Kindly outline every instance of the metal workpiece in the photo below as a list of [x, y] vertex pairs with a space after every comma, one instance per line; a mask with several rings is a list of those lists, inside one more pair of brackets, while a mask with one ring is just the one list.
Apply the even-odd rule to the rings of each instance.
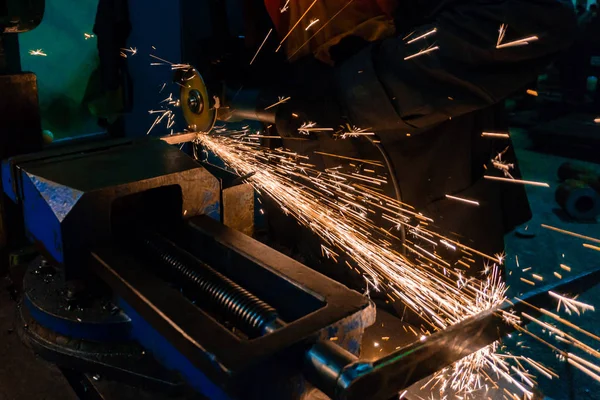
[[317, 386], [332, 398], [343, 400], [379, 399], [383, 400], [392, 398], [400, 391], [465, 357], [501, 339], [516, 329], [512, 325], [506, 323], [503, 311], [511, 311], [517, 313], [524, 311], [535, 317], [542, 315], [536, 308], [548, 308], [554, 305], [552, 298], [548, 293], [550, 291], [583, 293], [600, 282], [600, 268], [598, 268], [535, 290], [522, 297], [507, 301], [497, 308], [488, 310], [417, 341], [377, 360], [367, 362], [338, 354], [335, 348], [318, 343], [307, 353], [305, 366], [310, 372], [319, 374], [323, 380], [316, 381], [323, 386]]
[[329, 340], [321, 340], [314, 344], [306, 353], [304, 360], [304, 372], [307, 378], [318, 388], [326, 394], [333, 398], [338, 390], [339, 382], [344, 375], [344, 370], [350, 365], [357, 361], [358, 357]]
[[222, 274], [216, 271], [167, 239], [154, 232], [141, 232], [139, 239], [141, 253], [147, 259], [156, 261], [162, 269], [166, 269], [177, 281], [185, 289], [204, 306], [223, 316], [236, 327], [250, 337], [254, 337], [270, 333], [279, 328], [284, 326], [284, 322], [280, 320], [276, 310]]
[[3, 180], [7, 193], [22, 207], [26, 234], [34, 241], [40, 243], [50, 257], [67, 267], [67, 275], [84, 266], [92, 246], [110, 242], [115, 224], [120, 217], [126, 219], [137, 213], [147, 213], [157, 219], [170, 217], [179, 218], [203, 214], [219, 215], [219, 182], [207, 171], [184, 153], [160, 140], [143, 140], [139, 141], [119, 141], [53, 149], [39, 153], [8, 160], [3, 167]]
[[185, 133], [181, 133], [160, 137], [160, 140], [172, 145], [185, 143], [197, 141], [198, 135], [203, 133], [193, 132], [187, 132]]

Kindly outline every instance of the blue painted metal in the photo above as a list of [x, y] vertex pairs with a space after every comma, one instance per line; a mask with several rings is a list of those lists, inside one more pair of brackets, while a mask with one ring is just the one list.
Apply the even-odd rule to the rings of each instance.
[[55, 260], [60, 263], [64, 262], [64, 245], [61, 224], [66, 217], [83, 195], [83, 192], [46, 180], [24, 172], [22, 176], [22, 191], [24, 222], [29, 239], [40, 242]]
[[24, 298], [24, 304], [35, 321], [49, 330], [68, 337], [94, 341], [111, 342], [116, 342], [130, 340], [130, 330], [126, 328], [123, 324], [130, 325], [129, 323], [96, 323], [89, 323], [86, 321], [69, 319], [49, 313], [42, 309], [32, 302], [27, 294]]
[[212, 204], [211, 204], [205, 208], [205, 215], [217, 221], [221, 221], [221, 217], [220, 212], [221, 205], [220, 201]]
[[[218, 203], [218, 181], [203, 170], [192, 159], [160, 140], [141, 141], [134, 146], [127, 143], [93, 144], [81, 147], [85, 153], [76, 150], [49, 150], [31, 157], [16, 159], [3, 165], [2, 174], [5, 189], [11, 198], [22, 206], [25, 231], [29, 239], [42, 245], [55, 261], [68, 265], [69, 273], [76, 271], [84, 264], [90, 246], [100, 241], [106, 241], [110, 236], [112, 200], [159, 187], [180, 186], [182, 192], [183, 208], [188, 217], [207, 214], [218, 221], [220, 207]], [[142, 162], [148, 162], [149, 166], [142, 167]], [[88, 176], [84, 171], [93, 172]]]
[[17, 202], [17, 195], [14, 190], [14, 186], [11, 161], [9, 160], [4, 160], [1, 167], [2, 169], [1, 174], [2, 172], [2, 187], [5, 193], [12, 201]]
[[192, 365], [190, 361], [162, 336], [130, 306], [127, 302], [118, 297], [117, 303], [122, 310], [129, 316], [132, 322], [131, 329], [131, 336], [149, 351], [153, 354], [156, 359], [164, 366], [169, 369], [178, 371], [191, 386], [210, 399], [217, 400], [232, 400], [222, 389], [215, 384], [198, 369]]
[[94, 341], [113, 342], [130, 340], [130, 318], [121, 311], [115, 307], [106, 307], [110, 302], [110, 295], [96, 296], [86, 299], [85, 308], [79, 308], [74, 305], [70, 307], [65, 288], [64, 279], [64, 270], [55, 268], [47, 263], [40, 257], [31, 262], [23, 278], [24, 304], [32, 317], [42, 326], [52, 331], [65, 336]]

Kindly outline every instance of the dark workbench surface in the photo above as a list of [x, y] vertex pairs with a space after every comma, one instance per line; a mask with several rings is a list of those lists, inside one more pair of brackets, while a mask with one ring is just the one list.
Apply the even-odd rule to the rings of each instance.
[[77, 397], [60, 371], [54, 366], [36, 357], [30, 349], [26, 347], [20, 339], [15, 328], [15, 314], [16, 304], [7, 288], [9, 281], [4, 278], [0, 278], [0, 400], [59, 400], [76, 400]]

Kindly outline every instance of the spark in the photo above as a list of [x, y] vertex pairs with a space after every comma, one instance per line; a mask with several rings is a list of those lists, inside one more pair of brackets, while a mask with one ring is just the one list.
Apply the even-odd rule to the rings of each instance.
[[87, 40], [95, 37], [95, 35], [87, 33], [84, 33], [84, 37], [86, 41]]
[[304, 123], [298, 128], [298, 132], [305, 135], [309, 135], [310, 132], [316, 132], [333, 131], [333, 128], [321, 128], [316, 126], [318, 125], [314, 122], [309, 121]]
[[288, 10], [289, 8], [289, 6], [290, 0], [287, 0], [285, 4], [284, 4], [282, 8], [279, 9], [281, 14], [282, 14]]
[[600, 247], [596, 246], [586, 243], [585, 244], [584, 242], [583, 247], [597, 251], [600, 251]]
[[530, 42], [537, 41], [539, 38], [536, 36], [532, 36], [525, 38], [521, 39], [511, 42], [499, 45], [496, 48], [498, 49], [510, 47], [522, 46], [530, 44]]
[[152, 110], [148, 112], [151, 114], [155, 113], [159, 113], [162, 115], [157, 116], [155, 120], [145, 135], [149, 135], [154, 128], [161, 123], [161, 122], [165, 117], [169, 117], [167, 121], [167, 127], [169, 130], [171, 124], [172, 127], [171, 121], [173, 113], [171, 110]]
[[493, 166], [497, 169], [503, 172], [505, 178], [515, 179], [514, 178], [510, 173], [510, 170], [514, 169], [514, 164], [506, 162], [502, 160], [503, 155], [509, 150], [509, 146], [507, 146], [504, 150], [498, 153], [495, 158], [491, 160]]
[[531, 281], [521, 277], [520, 280], [530, 285], [535, 286], [535, 283]]
[[499, 29], [499, 34], [496, 47], [498, 47], [502, 42], [505, 36], [508, 26], [505, 24], [501, 24], [500, 28]]
[[281, 41], [275, 52], [278, 52], [283, 44], [286, 40], [308, 13], [317, 2], [319, 0], [314, 0], [312, 3], [306, 10], [298, 20], [292, 27], [284, 37]]
[[449, 249], [456, 250], [456, 246], [451, 245], [451, 244], [446, 241], [442, 239], [441, 241], [440, 239], [440, 243], [449, 248]]
[[[157, 66], [168, 65], [171, 67], [171, 70], [189, 70], [193, 68], [190, 64], [174, 63], [170, 61], [164, 59], [152, 54], [149, 55], [149, 56], [161, 62], [159, 63], [152, 63], [149, 65], [153, 66]], [[183, 87], [185, 87], [178, 82], [174, 82]]]
[[562, 279], [562, 275], [555, 271], [553, 272], [554, 276], [555, 276], [560, 279]]
[[514, 183], [529, 185], [544, 187], [550, 187], [549, 184], [541, 182], [530, 181], [513, 179], [500, 177], [492, 176], [485, 175], [484, 178], [487, 179], [500, 181]]
[[596, 124], [600, 124], [600, 117], [596, 118], [595, 117], [594, 121]]
[[564, 296], [562, 296], [551, 291], [549, 291], [548, 294], [566, 304], [570, 304], [576, 307], [580, 308], [584, 311], [588, 310], [595, 311], [595, 310], [594, 306], [589, 305], [585, 303], [577, 301], [578, 300], [568, 298]]
[[507, 133], [497, 133], [487, 132], [483, 132], [482, 135], [482, 137], [486, 137], [503, 138], [510, 138], [510, 135]]
[[[540, 224], [543, 228], [551, 230], [568, 235], [582, 239], [587, 241], [591, 241], [596, 243], [600, 243], [600, 239], [597, 239], [592, 237], [586, 236], [573, 232], [558, 228], [544, 224]], [[570, 271], [570, 268], [567, 270]], [[563, 264], [561, 264], [562, 268]]]
[[264, 110], [267, 110], [281, 104], [283, 104], [290, 100], [291, 98], [292, 97], [287, 97], [279, 96], [279, 101], [265, 108]]
[[578, 359], [582, 361], [588, 366], [591, 366], [599, 372], [596, 366], [576, 356], [571, 353], [568, 353], [568, 355], [567, 359], [568, 363], [574, 366], [591, 377], [595, 380], [599, 382], [600, 382], [600, 376], [596, 374], [576, 361]]
[[404, 60], [408, 60], [427, 54], [437, 50], [439, 50], [439, 46], [434, 46], [436, 47], [432, 47], [422, 50], [419, 52], [415, 54], [405, 57]]
[[131, 47], [129, 48], [121, 48], [120, 55], [124, 58], [128, 58], [127, 52], [129, 55], [134, 56], [137, 54], [137, 48]]
[[173, 100], [173, 95], [174, 94], [170, 93], [169, 97], [168, 97], [165, 99], [161, 101], [160, 102], [160, 103], [164, 103], [166, 102], [171, 103]]
[[309, 23], [305, 29], [305, 31], [307, 31], [313, 26], [319, 22], [320, 21], [317, 17], [317, 19], [312, 19]]
[[33, 56], [47, 56], [47, 55], [42, 49], [38, 49], [36, 50], [29, 50], [29, 54]]
[[349, 130], [348, 132], [344, 132], [340, 137], [341, 139], [354, 138], [361, 136], [374, 136], [375, 134], [376, 133], [369, 131], [372, 129], [370, 128], [362, 129], [355, 126], [349, 127], [351, 126], [348, 126]]
[[[356, 202], [354, 206], [344, 194], [338, 203], [319, 197], [320, 201], [315, 201], [314, 190], [293, 183], [288, 176], [295, 171], [284, 165], [276, 169], [267, 161], [276, 157], [281, 159], [281, 152], [266, 152], [229, 139], [202, 135], [199, 140], [203, 145], [217, 154], [240, 174], [244, 174], [246, 170], [257, 171], [251, 183], [260, 191], [269, 193], [284, 208], [301, 223], [306, 225], [319, 234], [325, 242], [352, 254], [357, 264], [377, 287], [382, 278], [395, 282], [395, 286], [404, 282], [410, 294], [394, 291], [402, 299], [418, 308], [420, 303], [424, 304], [432, 323], [443, 327], [447, 326], [434, 309], [450, 307], [444, 312], [452, 320], [456, 320], [456, 308], [468, 308], [473, 306], [464, 304], [460, 306], [450, 303], [459, 301], [445, 299], [447, 294], [443, 294], [432, 288], [433, 292], [422, 288], [421, 282], [427, 282], [428, 269], [408, 267], [406, 259], [386, 247], [382, 247], [364, 233], [365, 217], [360, 213]], [[342, 187], [347, 191], [372, 198], [374, 192], [365, 192], [344, 183], [360, 177], [340, 173], [332, 172], [318, 179], [315, 171], [306, 170], [308, 177], [302, 174], [295, 175], [299, 179], [306, 179], [319, 185], [330, 193]], [[343, 218], [334, 220], [331, 207], [338, 209]], [[391, 205], [403, 212], [410, 212], [397, 203]], [[433, 301], [428, 296], [435, 298], [441, 296], [446, 300]], [[401, 275], [413, 276], [414, 283]], [[369, 201], [369, 206], [377, 206], [379, 202]], [[453, 283], [450, 290], [455, 293], [456, 289]], [[385, 201], [389, 206], [390, 200], [385, 197]], [[415, 298], [422, 299], [415, 304]], [[378, 229], [373, 224], [370, 229]]]
[[415, 42], [423, 39], [427, 37], [436, 33], [437, 32], [437, 28], [433, 28], [433, 29], [424, 34], [417, 37], [407, 42], [407, 44], [411, 44]]
[[190, 64], [184, 64], [186, 63], [181, 64], [177, 63], [172, 63], [171, 65], [171, 69], [174, 70], [188, 70], [192, 68]]
[[250, 62], [250, 65], [252, 65], [255, 60], [266, 42], [271, 34], [273, 30], [272, 27], [269, 31], [253, 57]]
[[337, 154], [326, 153], [321, 151], [316, 151], [313, 153], [318, 154], [324, 156], [338, 158], [345, 160], [356, 161], [365, 164], [374, 165], [378, 167], [383, 167], [383, 165], [380, 161], [372, 160], [367, 160], [360, 158], [348, 157]]
[[407, 394], [408, 390], [405, 390], [400, 394], [398, 399], [400, 400], [403, 399], [406, 394]]
[[571, 271], [571, 267], [568, 266], [564, 264], [560, 264], [560, 268], [569, 272]]
[[162, 62], [167, 64], [172, 65], [173, 63], [169, 61], [152, 54], [149, 55], [149, 56]]
[[539, 96], [539, 94], [536, 90], [530, 89], [529, 89], [525, 92], [528, 94], [532, 96], [537, 97]]
[[539, 38], [536, 36], [532, 36], [521, 39], [506, 43], [502, 43], [505, 37], [507, 29], [508, 29], [508, 25], [502, 24], [499, 30], [499, 34], [496, 46], [496, 49], [511, 47], [528, 45], [530, 42], [537, 41]]
[[464, 198], [453, 196], [446, 194], [445, 197], [449, 199], [460, 201], [465, 203], [473, 205], [478, 206], [480, 205], [478, 201], [466, 199]]
[[[498, 263], [503, 257], [488, 255], [449, 239], [420, 223], [425, 220], [433, 222], [399, 202], [361, 184], [356, 180], [366, 175], [345, 173], [341, 166], [321, 171], [306, 165], [307, 157], [284, 149], [267, 149], [247, 142], [247, 132], [227, 137], [226, 132], [221, 135], [198, 134], [198, 142], [206, 150], [215, 154], [240, 176], [256, 171], [249, 183], [262, 195], [267, 195], [288, 215], [320, 237], [324, 256], [338, 259], [342, 253], [351, 258], [354, 269], [362, 274], [369, 287], [384, 291], [392, 301], [399, 300], [422, 317], [432, 330], [441, 330], [479, 313], [499, 307], [506, 299], [506, 284], [502, 281]], [[533, 394], [530, 389], [535, 382], [523, 367], [527, 363], [545, 376], [556, 376], [553, 372], [535, 361], [499, 352], [501, 344], [497, 342], [461, 360], [436, 374], [430, 382], [445, 389], [453, 389], [466, 396], [487, 386], [487, 382], [496, 385], [491, 375], [508, 382], [526, 396]], [[484, 279], [464, 279], [461, 273], [446, 267], [445, 262], [425, 244], [435, 242], [472, 254], [482, 255], [495, 263], [488, 268]], [[396, 250], [399, 239], [369, 217], [372, 208], [392, 223], [410, 227], [410, 231], [427, 240], [415, 243], [406, 239], [404, 247], [414, 255], [409, 258]], [[519, 325], [522, 317], [528, 319], [529, 314], [514, 315], [504, 311], [501, 318], [520, 332], [532, 336], [563, 356], [560, 349]], [[556, 294], [559, 303], [570, 309], [581, 310], [591, 309], [588, 304]], [[593, 350], [572, 336], [552, 327], [562, 340], [567, 340], [590, 354]], [[409, 225], [405, 217], [418, 215], [418, 226]], [[349, 157], [326, 153], [320, 154], [344, 160]], [[411, 329], [417, 340], [422, 340], [423, 334]], [[526, 283], [535, 286], [534, 282], [520, 278]], [[349, 158], [356, 162], [369, 161]]]

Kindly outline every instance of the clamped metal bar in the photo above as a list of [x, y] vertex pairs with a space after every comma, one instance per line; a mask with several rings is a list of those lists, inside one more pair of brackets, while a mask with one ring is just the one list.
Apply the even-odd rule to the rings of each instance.
[[543, 308], [550, 306], [552, 299], [548, 292], [553, 291], [582, 293], [600, 282], [600, 268], [561, 281], [557, 284], [545, 286], [531, 292], [522, 298], [506, 301], [495, 309], [490, 309], [434, 334], [373, 362], [361, 362], [352, 354], [341, 352], [334, 346], [326, 343], [317, 343], [306, 353], [305, 364], [305, 375], [320, 377], [314, 381], [321, 390], [334, 399], [346, 400], [377, 399], [389, 399], [402, 390], [461, 359], [489, 345], [515, 330], [514, 326], [506, 323], [502, 312], [511, 310], [518, 313], [527, 310], [532, 316], [539, 316], [540, 312], [534, 307]]

